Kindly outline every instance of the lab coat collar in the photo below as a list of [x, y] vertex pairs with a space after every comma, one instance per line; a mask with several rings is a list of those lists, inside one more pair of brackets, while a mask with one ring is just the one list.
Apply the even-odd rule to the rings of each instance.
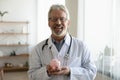
[[67, 33], [66, 37], [65, 35], [65, 45], [69, 46], [70, 44], [70, 34]]

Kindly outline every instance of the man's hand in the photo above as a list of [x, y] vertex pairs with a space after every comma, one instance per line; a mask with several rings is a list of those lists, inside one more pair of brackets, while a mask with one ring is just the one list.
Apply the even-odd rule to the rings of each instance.
[[62, 67], [61, 66], [61, 70], [56, 70], [58, 69], [54, 70], [48, 65], [47, 68], [48, 75], [69, 75], [70, 73], [70, 68], [66, 66]]
[[50, 73], [53, 75], [69, 75], [70, 73], [70, 69], [68, 67], [64, 66], [65, 67], [61, 67], [61, 70]]
[[69, 67], [65, 66], [61, 66], [60, 61], [57, 59], [52, 59], [50, 63], [51, 64], [48, 64], [46, 68], [47, 68], [47, 71], [48, 75], [69, 75], [70, 74], [70, 70]]

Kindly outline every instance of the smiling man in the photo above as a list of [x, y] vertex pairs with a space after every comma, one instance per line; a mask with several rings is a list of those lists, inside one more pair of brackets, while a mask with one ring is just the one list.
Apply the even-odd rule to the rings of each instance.
[[70, 23], [69, 13], [67, 9], [64, 5], [52, 5], [50, 8], [48, 15], [48, 24], [50, 28], [52, 33], [50, 37], [47, 39], [41, 42], [35, 46], [30, 56], [29, 61], [29, 76], [30, 80], [94, 80], [97, 71], [95, 66], [94, 61], [90, 52], [85, 43], [81, 41], [76, 38], [72, 37], [68, 32], [68, 30]]

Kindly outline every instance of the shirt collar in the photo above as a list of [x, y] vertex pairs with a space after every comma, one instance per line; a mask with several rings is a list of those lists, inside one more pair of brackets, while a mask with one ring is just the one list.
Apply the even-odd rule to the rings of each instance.
[[[70, 37], [69, 33], [67, 33], [64, 39], [65, 40], [64, 44], [68, 46], [70, 45]], [[48, 47], [51, 47], [53, 44], [51, 35], [48, 40]]]
[[[55, 41], [56, 40], [52, 38], [52, 41], [55, 45], [55, 43], [59, 43]], [[59, 42], [61, 44], [66, 40], [64, 39]]]

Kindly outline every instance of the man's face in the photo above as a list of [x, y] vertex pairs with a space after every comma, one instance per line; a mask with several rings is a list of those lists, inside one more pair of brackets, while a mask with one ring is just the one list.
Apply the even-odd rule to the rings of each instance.
[[52, 32], [52, 36], [57, 37], [62, 37], [66, 35], [68, 26], [69, 26], [69, 21], [68, 19], [67, 21], [66, 14], [64, 11], [60, 10], [54, 10], [50, 13], [49, 22], [49, 27], [50, 27]]

